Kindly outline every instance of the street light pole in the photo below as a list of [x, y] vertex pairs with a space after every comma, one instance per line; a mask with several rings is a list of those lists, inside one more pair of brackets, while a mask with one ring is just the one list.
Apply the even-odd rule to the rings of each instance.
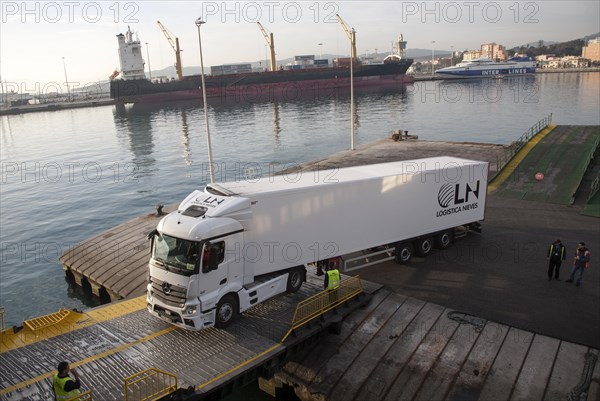
[[201, 18], [197, 18], [195, 21], [198, 31], [199, 49], [200, 53], [201, 69], [201, 79], [203, 99], [204, 109], [204, 116], [206, 129], [208, 150], [209, 166], [210, 177], [211, 183], [214, 183], [214, 174], [212, 152], [210, 135], [208, 118], [207, 99], [203, 61], [203, 58], [200, 29], [201, 25], [205, 23]]
[[437, 42], [433, 41], [431, 42], [432, 44], [432, 60], [431, 64], [432, 66], [431, 70], [432, 76], [434, 73], [434, 44]]
[[455, 65], [453, 63], [454, 54], [453, 50], [453, 46], [451, 46], [451, 66]]
[[65, 57], [63, 56], [62, 58], [64, 74], [65, 76], [65, 82], [67, 89], [67, 99], [68, 101], [70, 97], [70, 93], [68, 81], [66, 68], [65, 61]]
[[323, 43], [318, 43], [319, 49], [319, 59], [322, 59], [322, 47]]
[[353, 70], [354, 58], [352, 52], [354, 41], [355, 35], [355, 31], [352, 27], [351, 34], [351, 49], [350, 72], [350, 79], [351, 101], [351, 146], [350, 150], [355, 150], [355, 133], [354, 120], [355, 112], [354, 93], [353, 74]]
[[151, 73], [150, 60], [149, 53], [148, 42], [145, 42], [146, 46], [147, 54], [148, 63], [149, 79], [150, 81], [152, 78]]

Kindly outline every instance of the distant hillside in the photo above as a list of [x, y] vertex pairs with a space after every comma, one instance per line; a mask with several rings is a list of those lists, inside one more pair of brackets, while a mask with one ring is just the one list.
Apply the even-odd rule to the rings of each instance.
[[[406, 54], [408, 58], [419, 59], [431, 59], [432, 55], [432, 49], [407, 49]], [[445, 50], [441, 50], [434, 49], [434, 57], [437, 58], [444, 57], [448, 57], [451, 55], [451, 51]]]
[[516, 46], [512, 49], [523, 48], [528, 48], [532, 47], [534, 48], [542, 46], [547, 46], [551, 45], [556, 44], [559, 42], [551, 41], [537, 40], [539, 41], [531, 42], [522, 45]]
[[582, 54], [582, 48], [589, 40], [600, 36], [600, 33], [586, 36], [584, 38], [571, 40], [566, 42], [554, 42], [541, 40], [523, 45], [515, 47], [509, 50], [509, 56], [515, 53], [526, 54], [533, 57], [544, 54], [553, 54], [559, 57], [568, 56], [578, 56]]

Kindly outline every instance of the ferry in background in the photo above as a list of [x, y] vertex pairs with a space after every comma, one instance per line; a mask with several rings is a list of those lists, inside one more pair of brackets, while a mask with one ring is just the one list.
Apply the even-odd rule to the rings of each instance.
[[516, 55], [504, 62], [496, 62], [488, 58], [480, 58], [462, 62], [454, 66], [444, 68], [434, 71], [438, 74], [459, 77], [476, 77], [517, 75], [534, 74], [536, 69], [536, 62], [532, 57]]

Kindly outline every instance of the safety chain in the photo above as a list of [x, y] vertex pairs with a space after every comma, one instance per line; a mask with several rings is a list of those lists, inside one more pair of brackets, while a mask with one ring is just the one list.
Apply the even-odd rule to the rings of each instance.
[[475, 326], [476, 332], [481, 332], [484, 327], [486, 323], [486, 320], [463, 312], [454, 311], [450, 311], [452, 312], [448, 312], [447, 317], [452, 320], [456, 321], [462, 324], [469, 324]]
[[587, 397], [587, 391], [591, 383], [593, 371], [598, 358], [599, 357], [595, 354], [588, 352], [585, 357], [585, 363], [580, 382], [572, 389], [571, 389], [567, 395], [567, 401], [585, 401]]

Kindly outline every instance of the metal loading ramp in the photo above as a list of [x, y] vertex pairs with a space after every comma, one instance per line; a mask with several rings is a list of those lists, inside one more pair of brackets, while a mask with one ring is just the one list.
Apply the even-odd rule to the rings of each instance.
[[600, 128], [596, 126], [557, 126], [534, 146], [517, 166], [513, 166], [514, 170], [495, 192], [497, 196], [567, 205], [572, 203], [588, 167], [595, 154], [600, 142]]
[[[173, 387], [172, 376], [176, 378], [176, 388], [195, 388], [196, 397], [217, 391], [226, 384], [231, 387], [233, 381], [253, 370], [258, 370], [280, 362], [289, 347], [323, 330], [330, 322], [314, 318], [311, 325], [304, 320], [290, 330], [296, 307], [302, 300], [311, 299], [322, 291], [322, 278], [308, 272], [307, 281], [297, 293], [276, 297], [249, 310], [225, 330], [213, 328], [197, 331], [189, 331], [175, 327], [151, 316], [146, 309], [145, 296], [96, 308], [83, 313], [63, 311], [27, 322], [16, 332], [9, 328], [0, 333], [0, 400], [41, 400], [52, 399], [52, 379], [58, 362], [65, 360], [80, 373], [83, 391], [92, 390], [94, 400], [105, 400], [128, 399], [146, 399], [147, 386], [160, 391]], [[368, 282], [360, 291], [373, 292], [382, 287]], [[124, 395], [124, 379], [132, 385]], [[281, 343], [287, 333], [288, 340]]]

